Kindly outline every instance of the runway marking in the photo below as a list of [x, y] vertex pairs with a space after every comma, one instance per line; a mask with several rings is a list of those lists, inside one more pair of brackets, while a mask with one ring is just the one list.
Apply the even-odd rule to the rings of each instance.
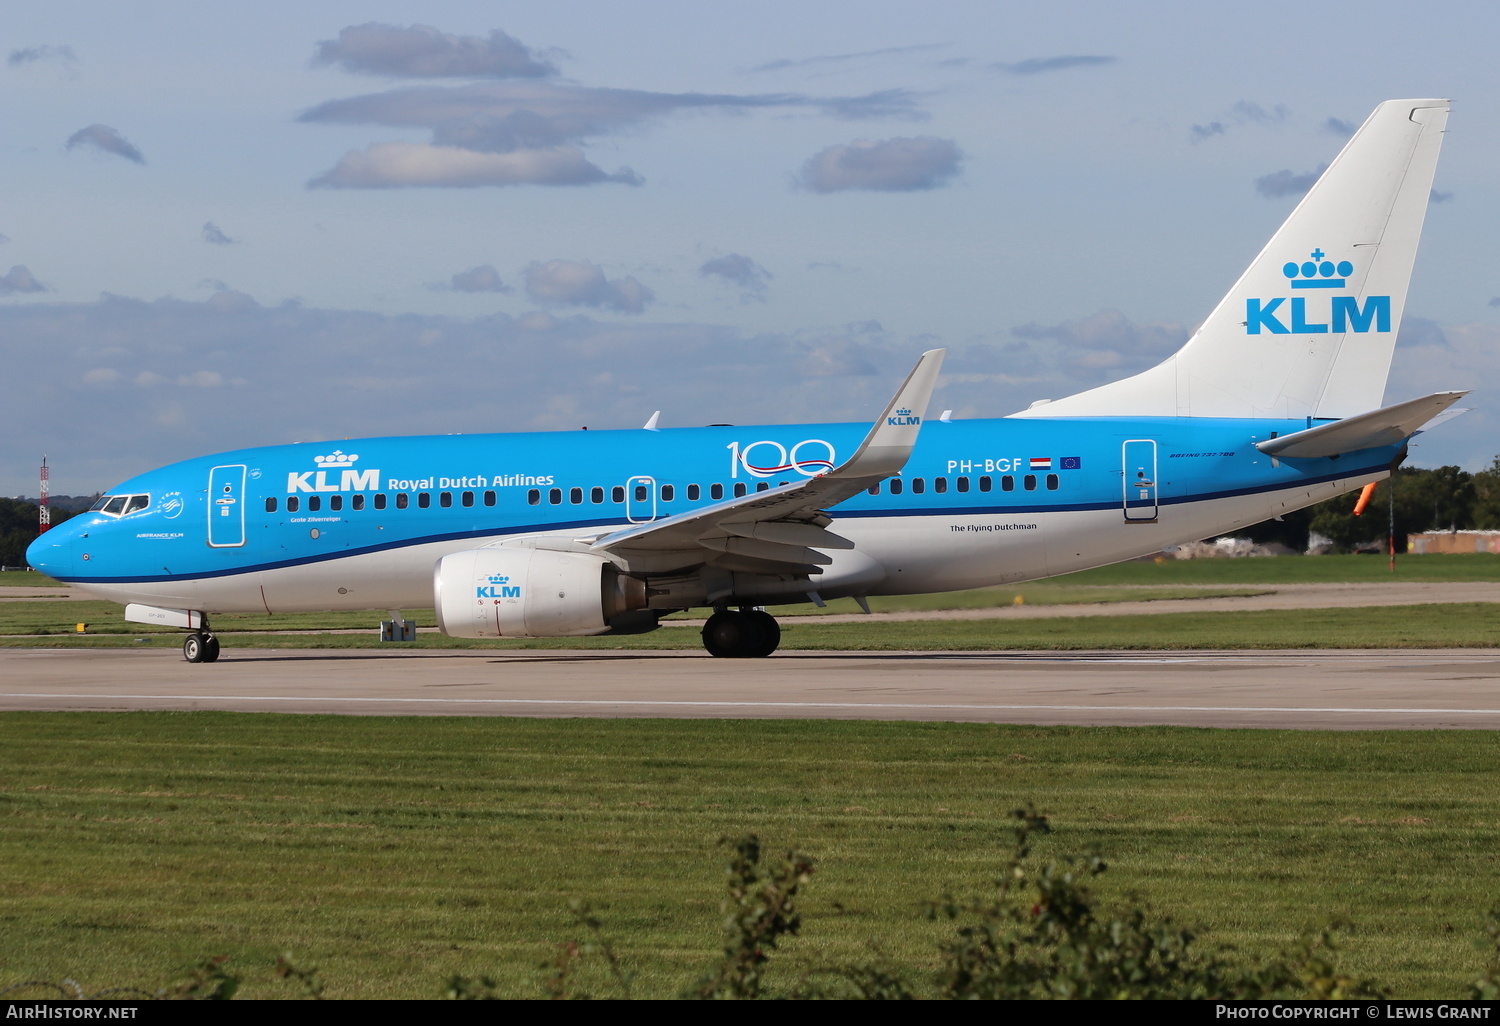
[[616, 707], [660, 708], [664, 707], [781, 709], [785, 708], [947, 710], [970, 711], [1091, 711], [1160, 713], [1183, 712], [1393, 714], [1416, 715], [1500, 715], [1500, 709], [1426, 708], [1170, 706], [1002, 704], [959, 704], [723, 701], [490, 698], [425, 698], [208, 695], [101, 695], [58, 693], [0, 693], [0, 698], [116, 700], [214, 701], [424, 704]]

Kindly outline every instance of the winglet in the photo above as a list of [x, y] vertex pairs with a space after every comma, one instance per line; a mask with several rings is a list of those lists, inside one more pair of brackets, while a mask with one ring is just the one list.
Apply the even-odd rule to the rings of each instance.
[[887, 477], [900, 471], [911, 455], [947, 349], [934, 349], [924, 353], [851, 459], [832, 472], [830, 476], [844, 477]]
[[660, 410], [654, 412], [643, 427], [644, 430], [653, 431], [659, 430], [657, 425], [659, 420]]

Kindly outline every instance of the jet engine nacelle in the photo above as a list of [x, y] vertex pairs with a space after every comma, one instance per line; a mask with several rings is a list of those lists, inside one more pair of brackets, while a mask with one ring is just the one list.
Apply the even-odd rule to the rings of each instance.
[[587, 636], [607, 633], [615, 617], [647, 606], [644, 582], [620, 573], [609, 561], [593, 553], [499, 547], [464, 551], [443, 557], [436, 565], [434, 583], [436, 612], [439, 628], [449, 636], [470, 638]]

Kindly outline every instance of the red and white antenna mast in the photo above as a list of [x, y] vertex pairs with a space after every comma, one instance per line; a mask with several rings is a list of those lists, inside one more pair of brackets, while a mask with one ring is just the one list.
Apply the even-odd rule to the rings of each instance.
[[50, 512], [49, 503], [50, 487], [49, 472], [46, 455], [44, 454], [40, 470], [39, 517], [39, 527], [38, 534], [45, 533], [50, 527]]

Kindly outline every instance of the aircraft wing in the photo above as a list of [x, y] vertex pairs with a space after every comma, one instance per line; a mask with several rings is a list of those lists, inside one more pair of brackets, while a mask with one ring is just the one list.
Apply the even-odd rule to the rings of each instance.
[[851, 458], [828, 473], [617, 531], [593, 540], [591, 549], [639, 572], [662, 572], [709, 563], [731, 570], [776, 573], [816, 573], [832, 560], [817, 549], [851, 549], [854, 544], [825, 529], [832, 521], [822, 510], [847, 500], [901, 470], [912, 453], [946, 350], [938, 349], [925, 352]]

